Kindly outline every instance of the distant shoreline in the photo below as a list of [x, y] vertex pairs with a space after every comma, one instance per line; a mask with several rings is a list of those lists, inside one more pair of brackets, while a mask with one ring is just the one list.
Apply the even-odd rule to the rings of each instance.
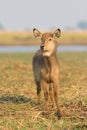
[[[0, 46], [9, 45], [17, 45], [15, 46], [20, 45], [38, 45], [40, 44], [40, 40], [38, 37], [38, 39], [34, 37], [32, 31], [0, 31]], [[63, 31], [60, 38], [58, 40], [59, 45], [87, 45], [87, 31]]]

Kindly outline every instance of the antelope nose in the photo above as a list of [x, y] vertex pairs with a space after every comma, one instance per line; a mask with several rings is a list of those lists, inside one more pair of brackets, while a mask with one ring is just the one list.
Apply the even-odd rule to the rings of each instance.
[[44, 45], [43, 44], [40, 46], [41, 50], [45, 49], [44, 48]]

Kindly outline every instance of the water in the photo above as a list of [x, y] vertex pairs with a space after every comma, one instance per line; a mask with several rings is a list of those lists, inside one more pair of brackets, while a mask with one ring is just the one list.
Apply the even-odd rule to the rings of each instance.
[[[37, 46], [0, 46], [0, 53], [12, 52], [10, 53], [15, 52], [34, 52], [36, 51], [41, 47]], [[79, 45], [73, 46], [75, 45], [68, 45], [66, 46], [62, 45], [64, 46], [60, 46], [56, 49], [60, 52], [65, 52], [74, 51], [72, 52], [79, 51], [87, 51], [87, 45]]]
[[87, 51], [87, 45], [68, 45], [66, 46], [59, 46], [58, 51], [68, 52], [73, 51], [73, 52], [78, 51]]

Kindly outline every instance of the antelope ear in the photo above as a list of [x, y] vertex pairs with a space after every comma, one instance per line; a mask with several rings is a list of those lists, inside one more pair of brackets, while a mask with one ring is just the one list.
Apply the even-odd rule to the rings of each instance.
[[53, 34], [53, 36], [59, 38], [61, 35], [61, 30], [60, 29], [56, 29]]
[[41, 33], [38, 29], [34, 28], [33, 31], [33, 35], [36, 37], [41, 37], [42, 34]]

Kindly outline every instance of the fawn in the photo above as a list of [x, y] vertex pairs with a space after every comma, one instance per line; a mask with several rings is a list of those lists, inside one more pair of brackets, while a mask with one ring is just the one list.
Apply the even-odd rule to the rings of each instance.
[[38, 103], [39, 103], [40, 97], [41, 88], [42, 88], [44, 93], [45, 103], [46, 111], [49, 112], [48, 107], [48, 103], [49, 97], [49, 95], [52, 102], [52, 106], [54, 106], [54, 103], [56, 103], [57, 109], [57, 115], [59, 119], [61, 118], [61, 114], [58, 101], [59, 89], [59, 66], [57, 56], [57, 46], [58, 46], [56, 38], [59, 38], [61, 34], [61, 30], [59, 29], [57, 29], [53, 32], [55, 33], [41, 33], [38, 29], [34, 28], [33, 31], [34, 36], [36, 37], [40, 37], [41, 39], [41, 43], [40, 48], [35, 54], [33, 58], [33, 69], [35, 81], [37, 88]]

